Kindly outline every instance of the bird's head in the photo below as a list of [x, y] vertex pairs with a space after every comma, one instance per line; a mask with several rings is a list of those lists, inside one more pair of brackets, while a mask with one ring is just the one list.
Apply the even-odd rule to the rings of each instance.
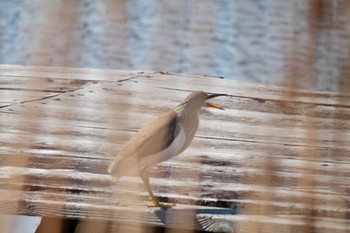
[[223, 109], [223, 108], [217, 105], [207, 102], [206, 101], [213, 98], [221, 96], [228, 96], [225, 94], [209, 94], [205, 92], [199, 91], [191, 93], [187, 98], [186, 98], [184, 102], [180, 103], [175, 109], [175, 111], [179, 112], [180, 111], [190, 111], [196, 113], [201, 107], [205, 106], [220, 109], [224, 110]]

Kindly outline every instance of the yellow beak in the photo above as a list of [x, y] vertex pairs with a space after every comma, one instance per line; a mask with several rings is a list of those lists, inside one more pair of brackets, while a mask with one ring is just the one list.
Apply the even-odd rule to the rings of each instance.
[[[226, 110], [220, 106], [210, 103], [206, 102], [206, 106], [209, 107], [215, 108], [223, 110]], [[221, 96], [228, 96], [225, 94], [210, 94], [207, 99], [209, 99]]]
[[219, 109], [224, 110], [226, 110], [220, 106], [210, 103], [206, 102], [206, 106]]

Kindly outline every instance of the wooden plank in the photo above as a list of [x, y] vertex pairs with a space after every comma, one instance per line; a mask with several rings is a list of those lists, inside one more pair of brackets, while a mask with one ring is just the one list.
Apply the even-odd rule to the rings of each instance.
[[[177, 227], [179, 219], [166, 217], [171, 213], [184, 215], [197, 220], [196, 226], [191, 222], [181, 225], [185, 228], [201, 228], [201, 222], [209, 229], [219, 222], [230, 227], [236, 226], [249, 221], [257, 222], [254, 211], [242, 217], [233, 214], [238, 206], [243, 211], [248, 209], [271, 208], [280, 216], [267, 216], [264, 221], [294, 227], [290, 221], [284, 221], [288, 216], [305, 214], [310, 208], [314, 209], [315, 228], [342, 232], [348, 223], [349, 208], [343, 198], [348, 198], [350, 185], [349, 157], [350, 143], [348, 119], [350, 115], [349, 102], [350, 95], [337, 93], [302, 90], [294, 90], [273, 86], [266, 86], [199, 76], [189, 76], [159, 72], [120, 71], [64, 68], [0, 66], [0, 128], [0, 213], [75, 218], [103, 221], [116, 220], [154, 226]], [[152, 184], [160, 200], [178, 203], [173, 213], [145, 207], [149, 204], [145, 190], [137, 177], [125, 177], [115, 187], [106, 171], [107, 166], [126, 141], [149, 120], [179, 103], [192, 90], [226, 93], [230, 96], [212, 100], [224, 107], [226, 111], [203, 109], [200, 114], [201, 122], [199, 130], [190, 148], [181, 155], [163, 163], [152, 170]], [[328, 220], [340, 221], [340, 228], [325, 227], [321, 223]], [[303, 201], [308, 198], [315, 198], [318, 204], [311, 207]], [[257, 179], [265, 176], [272, 180], [272, 186], [267, 189], [263, 179]], [[273, 162], [273, 170], [267, 175], [269, 161]], [[305, 228], [309, 223], [305, 222], [298, 225]], [[314, 183], [305, 183], [306, 177]], [[310, 150], [314, 156], [307, 156]]]

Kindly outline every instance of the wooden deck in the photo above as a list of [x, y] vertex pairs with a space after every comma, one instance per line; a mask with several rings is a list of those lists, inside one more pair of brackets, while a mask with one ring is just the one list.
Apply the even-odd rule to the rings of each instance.
[[[182, 75], [162, 72], [148, 72], [12, 66], [2, 65], [0, 69], [0, 125], [0, 213], [32, 215], [109, 222], [109, 229], [115, 222], [134, 226], [165, 227], [216, 231], [221, 227], [221, 231], [264, 232], [291, 232], [309, 229], [319, 232], [346, 232], [350, 224], [350, 130], [350, 94], [291, 89], [232, 81], [211, 77]], [[172, 108], [186, 97], [188, 93], [196, 90], [229, 94], [211, 101], [224, 107], [226, 111], [207, 109], [201, 110], [200, 128], [190, 148], [181, 155], [161, 164], [152, 171], [151, 182], [156, 194], [161, 201], [178, 203], [174, 210], [166, 211], [146, 207], [149, 203], [146, 192], [139, 177], [124, 177], [116, 186], [106, 171], [108, 165], [121, 147], [134, 133], [153, 117]]]

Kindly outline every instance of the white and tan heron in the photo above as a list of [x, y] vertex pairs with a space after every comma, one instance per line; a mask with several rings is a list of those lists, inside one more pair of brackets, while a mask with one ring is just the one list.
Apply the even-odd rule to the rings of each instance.
[[224, 94], [209, 94], [199, 91], [190, 94], [183, 102], [178, 105], [171, 111], [164, 113], [147, 124], [131, 138], [127, 144], [122, 149], [108, 168], [108, 172], [112, 175], [114, 181], [123, 176], [132, 175], [140, 175], [154, 205], [163, 209], [171, 208], [172, 205], [167, 205], [159, 203], [152, 191], [149, 181], [149, 177], [148, 170], [159, 163], [169, 159], [183, 152], [190, 144], [198, 128], [199, 123], [198, 114], [199, 109], [203, 106], [214, 107], [212, 108], [224, 109], [219, 106], [206, 102], [206, 100], [221, 96], [227, 96]]

